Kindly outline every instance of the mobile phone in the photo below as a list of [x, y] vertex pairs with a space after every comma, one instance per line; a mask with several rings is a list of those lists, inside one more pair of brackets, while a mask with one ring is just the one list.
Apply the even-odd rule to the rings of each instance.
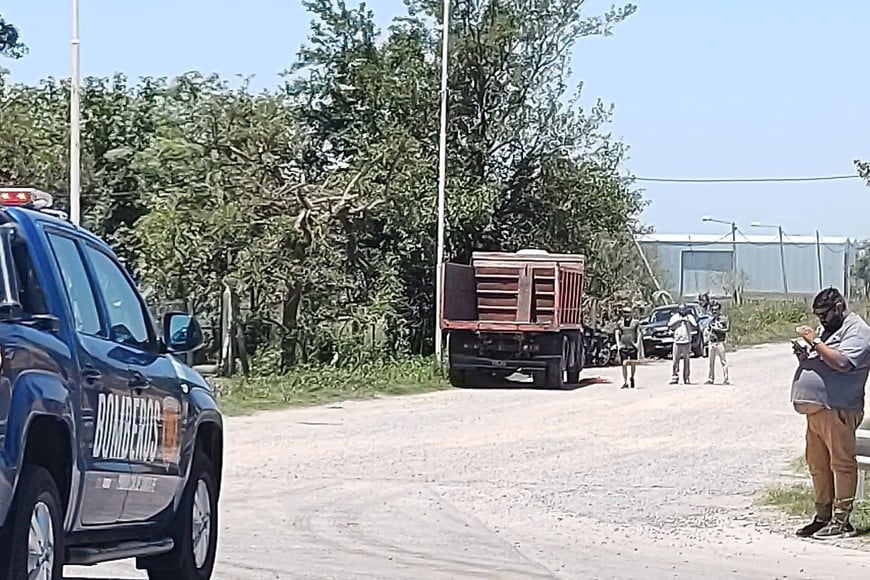
[[806, 351], [808, 347], [807, 348], [806, 342], [802, 339], [791, 339], [791, 341], [790, 341], [795, 349], [799, 349], [803, 351]]

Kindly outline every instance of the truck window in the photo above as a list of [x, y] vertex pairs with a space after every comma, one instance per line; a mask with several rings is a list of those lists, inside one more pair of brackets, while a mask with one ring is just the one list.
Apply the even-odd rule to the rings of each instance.
[[84, 263], [76, 242], [70, 238], [53, 234], [47, 234], [59, 267], [73, 315], [76, 331], [97, 337], [102, 335], [102, 326], [96, 301]]
[[102, 293], [109, 319], [110, 332], [109, 339], [116, 342], [144, 349], [151, 349], [152, 339], [143, 305], [136, 291], [115, 261], [102, 251], [86, 245], [86, 252], [93, 267], [97, 285]]
[[13, 244], [13, 255], [20, 288], [20, 300], [24, 317], [49, 314], [43, 290], [37, 275], [30, 250], [27, 244], [21, 240]]

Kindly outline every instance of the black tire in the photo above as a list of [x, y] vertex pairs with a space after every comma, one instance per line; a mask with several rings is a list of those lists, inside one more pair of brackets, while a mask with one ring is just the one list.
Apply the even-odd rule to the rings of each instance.
[[546, 386], [554, 388], [562, 388], [565, 384], [565, 375], [570, 358], [570, 346], [568, 337], [564, 335], [561, 345], [561, 353], [557, 358], [547, 363], [546, 372]]
[[573, 364], [569, 364], [567, 372], [567, 384], [577, 384], [580, 380], [580, 375], [585, 363], [585, 351], [582, 336], [575, 336], [572, 341], [572, 356]]
[[[194, 456], [191, 472], [171, 532], [171, 537], [176, 545], [173, 551], [163, 556], [145, 559], [138, 566], [146, 569], [150, 580], [210, 580], [215, 565], [218, 527], [217, 496], [216, 476], [213, 465], [207, 456], [197, 451]], [[209, 544], [202, 563], [198, 567], [194, 553], [193, 526], [193, 515], [195, 494], [201, 481], [208, 491], [208, 504], [211, 510], [211, 516], [208, 522]]]
[[450, 368], [448, 372], [449, 381], [451, 385], [456, 388], [466, 388], [467, 384], [465, 372], [461, 370], [454, 369]]
[[20, 477], [7, 529], [4, 531], [3, 562], [7, 573], [2, 577], [11, 579], [28, 578], [28, 545], [32, 518], [38, 504], [47, 508], [52, 528], [51, 533], [53, 544], [53, 560], [51, 576], [52, 580], [62, 580], [64, 557], [63, 511], [61, 498], [56, 483], [48, 470], [43, 467], [25, 464]]

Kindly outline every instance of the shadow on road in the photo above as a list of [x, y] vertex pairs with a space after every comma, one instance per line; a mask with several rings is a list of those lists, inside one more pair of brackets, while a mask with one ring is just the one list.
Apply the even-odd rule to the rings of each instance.
[[590, 378], [581, 379], [578, 383], [566, 384], [560, 387], [552, 386], [539, 385], [529, 382], [515, 382], [506, 380], [492, 383], [483, 388], [487, 389], [508, 390], [524, 390], [547, 391], [573, 391], [594, 385], [601, 384], [612, 384], [612, 380], [602, 377], [588, 377]]

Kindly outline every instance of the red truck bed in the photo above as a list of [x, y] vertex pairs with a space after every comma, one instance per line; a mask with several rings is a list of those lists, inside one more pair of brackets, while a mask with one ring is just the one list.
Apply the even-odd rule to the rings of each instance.
[[580, 255], [518, 252], [514, 253], [474, 252], [471, 265], [452, 263], [445, 264], [441, 327], [447, 330], [465, 330], [495, 332], [550, 332], [582, 329], [581, 309], [583, 292], [584, 258]]

